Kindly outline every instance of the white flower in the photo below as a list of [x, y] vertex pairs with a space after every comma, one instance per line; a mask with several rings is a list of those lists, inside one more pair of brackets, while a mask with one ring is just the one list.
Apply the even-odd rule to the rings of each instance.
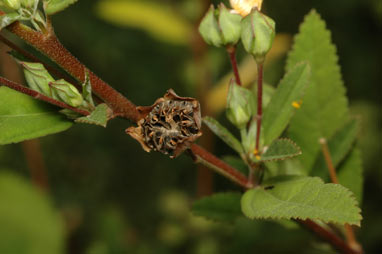
[[230, 3], [235, 12], [239, 14], [244, 17], [248, 15], [251, 11], [253, 8], [257, 8], [260, 12], [263, 0], [230, 0]]

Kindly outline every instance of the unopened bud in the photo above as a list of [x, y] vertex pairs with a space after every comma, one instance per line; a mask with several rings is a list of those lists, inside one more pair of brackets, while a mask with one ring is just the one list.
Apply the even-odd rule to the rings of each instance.
[[237, 14], [231, 13], [222, 3], [217, 11], [212, 4], [205, 16], [201, 22], [199, 27], [199, 31], [201, 35], [207, 44], [213, 45], [217, 47], [229, 45], [235, 45], [239, 41], [241, 33], [241, 16]]
[[50, 95], [50, 91], [49, 82], [55, 81], [52, 77], [41, 63], [37, 63], [25, 62], [20, 61], [20, 63], [24, 69], [25, 78], [27, 82], [29, 87], [34, 90], [42, 93], [45, 95], [49, 96]]
[[53, 98], [55, 98], [64, 102], [73, 107], [77, 107], [81, 105], [83, 101], [83, 97], [82, 96], [79, 92], [76, 87], [66, 81], [62, 79], [52, 82], [50, 82], [49, 85], [51, 89]]
[[245, 128], [248, 122], [251, 120], [252, 114], [254, 114], [254, 106], [255, 102], [253, 94], [251, 91], [238, 85], [231, 81], [227, 97], [227, 103], [226, 114], [228, 119], [236, 126], [240, 129]]
[[255, 8], [251, 13], [242, 20], [242, 26], [241, 37], [244, 47], [247, 52], [251, 54], [255, 57], [256, 61], [263, 61], [266, 55], [272, 46], [275, 35], [275, 22], [270, 18], [260, 12]]

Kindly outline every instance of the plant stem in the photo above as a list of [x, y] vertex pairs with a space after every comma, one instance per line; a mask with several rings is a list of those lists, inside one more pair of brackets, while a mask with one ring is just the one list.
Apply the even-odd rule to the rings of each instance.
[[[339, 184], [338, 179], [336, 172], [336, 170], [334, 166], [330, 152], [327, 142], [325, 138], [321, 138], [319, 141], [329, 172], [332, 183]], [[344, 224], [345, 230], [345, 235], [348, 243], [352, 249], [358, 253], [362, 253], [362, 246], [357, 242], [353, 229], [349, 224]]]
[[262, 104], [263, 76], [263, 61], [258, 61], [257, 64], [258, 73], [257, 88], [257, 113], [256, 118], [257, 124], [255, 150], [258, 154], [259, 150], [259, 145], [261, 129], [262, 115]]
[[240, 172], [235, 169], [207, 151], [203, 148], [193, 143], [190, 148], [193, 158], [196, 163], [200, 163], [210, 168], [241, 186], [244, 188], [248, 189], [253, 187], [252, 183], [248, 181], [247, 177]]
[[329, 243], [337, 250], [344, 254], [358, 254], [362, 253], [355, 250], [341, 238], [331, 231], [321, 226], [315, 222], [309, 219], [305, 220], [297, 220], [300, 224], [306, 227], [320, 237], [320, 238]]
[[91, 114], [88, 111], [73, 107], [63, 102], [54, 99], [44, 95], [36, 91], [16, 83], [8, 80], [2, 77], [0, 77], [0, 86], [5, 86], [12, 89], [22, 93], [30, 96], [34, 98], [54, 105], [62, 108], [69, 109], [80, 114], [85, 116]]
[[234, 45], [230, 45], [226, 47], [227, 53], [228, 51], [229, 56], [233, 71], [235, 77], [236, 85], [237, 83], [240, 87], [242, 85], [239, 73], [236, 57], [236, 46]]
[[[55, 35], [52, 27], [49, 21], [48, 22], [47, 32], [43, 33], [34, 30], [24, 25], [19, 22], [15, 22], [6, 28], [13, 33], [44, 54], [75, 78], [82, 83], [85, 81], [85, 71], [88, 69], [64, 47], [59, 41]], [[93, 72], [89, 71], [89, 76], [92, 86], [93, 92], [105, 102], [112, 109], [115, 116], [120, 116], [136, 122], [141, 118], [141, 115], [134, 104], [121, 94], [98, 77]]]

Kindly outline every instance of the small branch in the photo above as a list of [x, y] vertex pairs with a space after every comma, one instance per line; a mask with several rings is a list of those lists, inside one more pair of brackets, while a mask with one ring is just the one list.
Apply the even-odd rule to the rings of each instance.
[[44, 95], [36, 91], [16, 83], [8, 80], [2, 77], [0, 77], [0, 86], [5, 86], [12, 89], [22, 93], [30, 96], [34, 98], [51, 104], [62, 108], [69, 109], [80, 114], [85, 116], [91, 114], [88, 111], [73, 107], [63, 102], [54, 99]]
[[334, 167], [330, 153], [327, 143], [326, 139], [325, 138], [321, 138], [319, 141], [325, 159], [330, 175], [331, 181], [336, 184], [340, 183], [338, 181], [338, 180], [335, 168]]
[[214, 170], [218, 173], [226, 177], [241, 186], [247, 189], [254, 187], [248, 180], [246, 176], [221, 160], [207, 151], [203, 148], [193, 143], [190, 148], [193, 158], [196, 163], [200, 163]]
[[337, 250], [344, 254], [359, 254], [361, 253], [355, 250], [341, 238], [331, 231], [325, 228], [324, 228], [315, 222], [309, 219], [306, 220], [297, 220], [300, 224], [304, 226], [317, 235], [323, 240], [329, 243]]
[[[13, 33], [44, 54], [75, 78], [83, 84], [85, 77], [85, 71], [87, 68], [64, 47], [59, 41], [55, 35], [53, 29], [48, 21], [48, 27], [45, 33], [38, 32], [18, 22], [15, 22], [6, 28]], [[135, 105], [125, 97], [98, 77], [93, 72], [89, 71], [89, 75], [92, 87], [94, 93], [110, 106], [114, 113], [114, 114], [131, 120], [135, 122], [139, 120], [141, 116]]]
[[[325, 138], [321, 138], [319, 141], [329, 172], [332, 183], [339, 184], [338, 177], [337, 178], [336, 170], [334, 166], [330, 152], [327, 142]], [[345, 230], [345, 234], [347, 241], [350, 246], [355, 252], [356, 253], [363, 253], [362, 246], [357, 242], [353, 229], [349, 224], [344, 224]]]
[[38, 139], [31, 140], [26, 140], [22, 142], [22, 147], [28, 167], [30, 174], [32, 182], [43, 191], [48, 191], [49, 189], [48, 178], [46, 174], [46, 170], [41, 149], [40, 143]]
[[261, 129], [262, 115], [262, 104], [263, 76], [263, 62], [258, 62], [257, 65], [258, 72], [257, 89], [257, 114], [256, 118], [257, 124], [256, 138], [255, 153], [259, 153], [259, 145]]
[[241, 80], [239, 74], [239, 72], [236, 57], [236, 46], [234, 45], [230, 45], [229, 47], [228, 45], [226, 49], [229, 55], [230, 60], [232, 67], [235, 78], [236, 83], [240, 86], [242, 85]]

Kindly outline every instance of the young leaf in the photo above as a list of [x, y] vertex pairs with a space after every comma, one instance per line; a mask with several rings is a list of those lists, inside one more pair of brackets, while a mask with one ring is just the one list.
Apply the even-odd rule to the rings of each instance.
[[90, 106], [94, 107], [95, 105], [92, 96], [92, 88], [89, 76], [89, 72], [87, 69], [85, 72], [85, 80], [83, 84], [82, 85], [82, 95], [86, 102], [90, 104]]
[[241, 202], [242, 212], [248, 217], [252, 219], [317, 219], [327, 223], [331, 223], [357, 225], [359, 226], [362, 218], [357, 202], [350, 191], [341, 185], [337, 184], [325, 184], [319, 177], [287, 176], [283, 176], [274, 178], [268, 181], [265, 187], [257, 187], [246, 192], [243, 196]]
[[290, 124], [288, 136], [298, 144], [304, 153], [299, 157], [307, 171], [310, 171], [320, 150], [320, 146], [318, 142], [320, 138], [330, 139], [333, 134], [348, 120], [348, 104], [345, 95], [345, 89], [342, 80], [335, 47], [331, 42], [330, 32], [326, 30], [325, 23], [315, 11], [311, 11], [306, 17], [300, 28], [300, 32], [295, 38], [294, 46], [287, 59], [287, 70], [291, 70], [296, 64], [302, 61], [309, 62], [311, 69], [311, 76], [309, 85], [305, 91], [303, 106], [297, 111]]
[[6, 144], [19, 142], [24, 140], [31, 139], [63, 131], [71, 127], [72, 122], [66, 119], [63, 115], [59, 114], [56, 108], [34, 99], [28, 96], [5, 87], [0, 87], [0, 144]]
[[0, 15], [0, 31], [5, 27], [18, 20], [22, 19], [21, 15], [19, 13], [15, 12], [11, 12], [6, 14]]
[[358, 202], [360, 203], [362, 202], [363, 184], [363, 171], [361, 154], [360, 150], [355, 146], [345, 159], [345, 160], [337, 170], [338, 179], [339, 183], [347, 188], [353, 192]]
[[47, 15], [52, 15], [65, 9], [70, 5], [76, 2], [78, 0], [44, 0], [44, 9]]
[[[351, 120], [342, 128], [328, 141], [328, 145], [333, 164], [336, 169], [339, 164], [350, 151], [355, 141], [357, 135], [359, 124], [356, 119]], [[312, 175], [320, 177], [324, 179], [329, 179], [329, 175], [326, 163], [322, 153], [320, 153], [315, 163], [312, 171]]]
[[302, 99], [305, 88], [309, 81], [310, 73], [310, 68], [308, 63], [301, 63], [294, 66], [285, 76], [281, 81], [275, 93], [272, 97], [270, 102], [264, 112], [262, 129], [263, 129], [262, 135], [264, 144], [267, 145], [271, 143], [275, 139], [280, 136], [285, 129], [293, 115], [296, 109], [293, 103], [299, 103]]
[[107, 122], [110, 118], [110, 108], [104, 103], [101, 104], [99, 104], [91, 114], [87, 116], [78, 118], [74, 121], [80, 123], [84, 123], [98, 125], [106, 128]]
[[288, 139], [278, 139], [271, 143], [271, 144], [263, 155], [261, 155], [261, 159], [262, 161], [281, 160], [294, 157], [301, 154], [301, 151], [299, 147], [292, 141]]
[[65, 226], [62, 218], [57, 210], [53, 206], [51, 200], [48, 199], [47, 195], [31, 184], [30, 180], [24, 179], [15, 174], [7, 173], [3, 169], [0, 172], [0, 201], [2, 204], [0, 207], [1, 228], [0, 226], [0, 253], [21, 253], [25, 254], [40, 253], [45, 253], [56, 254], [65, 253]]
[[242, 154], [244, 153], [243, 148], [240, 142], [223, 126], [217, 121], [213, 118], [208, 116], [203, 118], [203, 122], [207, 125], [212, 132], [220, 138], [229, 146], [237, 152], [237, 153]]
[[242, 195], [240, 193], [230, 192], [226, 193], [218, 193], [208, 197], [203, 198], [197, 201], [193, 204], [192, 209], [193, 214], [199, 216], [203, 216], [209, 219], [219, 221], [234, 221], [237, 217], [242, 216], [240, 205], [240, 200]]

